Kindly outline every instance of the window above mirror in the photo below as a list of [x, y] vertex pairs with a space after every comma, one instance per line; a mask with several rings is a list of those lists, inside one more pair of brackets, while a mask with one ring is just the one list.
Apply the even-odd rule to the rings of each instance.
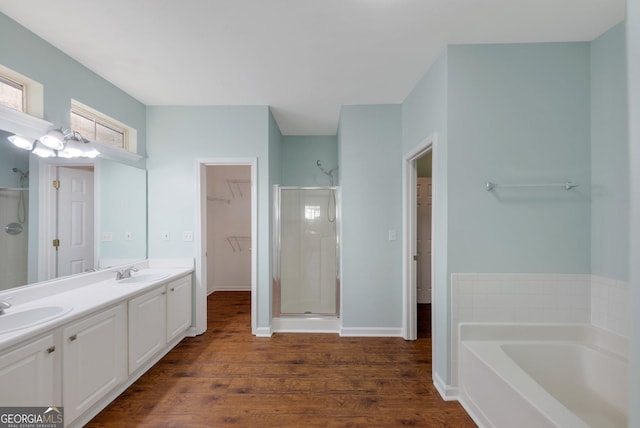
[[0, 104], [21, 112], [40, 118], [43, 118], [43, 85], [5, 66], [0, 65]]
[[71, 110], [70, 121], [71, 129], [89, 140], [100, 142], [127, 152], [136, 153], [137, 149], [137, 133], [135, 129], [112, 118], [99, 111], [94, 109], [75, 100], [71, 100]]

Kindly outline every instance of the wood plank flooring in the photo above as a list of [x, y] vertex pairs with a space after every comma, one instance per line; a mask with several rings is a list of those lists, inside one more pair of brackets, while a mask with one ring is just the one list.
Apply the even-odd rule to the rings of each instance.
[[208, 298], [208, 330], [204, 335], [184, 340], [89, 423], [88, 427], [262, 427], [382, 427], [408, 426], [429, 427], [475, 427], [474, 423], [457, 402], [445, 402], [440, 398], [431, 381], [431, 340], [423, 337], [411, 343], [398, 338], [342, 338], [336, 335], [316, 334], [276, 334], [270, 338], [253, 338], [250, 328], [250, 294], [246, 292], [216, 292]]

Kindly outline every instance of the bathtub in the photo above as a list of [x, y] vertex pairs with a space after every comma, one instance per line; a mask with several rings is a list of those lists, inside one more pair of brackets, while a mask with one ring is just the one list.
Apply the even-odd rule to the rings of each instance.
[[475, 324], [460, 324], [460, 363], [459, 367], [460, 401], [479, 426], [499, 428], [586, 427], [627, 427], [628, 401], [628, 343], [626, 339], [588, 325], [539, 325]]

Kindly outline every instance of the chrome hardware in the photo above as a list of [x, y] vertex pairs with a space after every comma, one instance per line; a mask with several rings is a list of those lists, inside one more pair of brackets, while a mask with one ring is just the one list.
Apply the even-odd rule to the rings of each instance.
[[124, 269], [121, 271], [117, 271], [116, 274], [116, 280], [120, 280], [130, 278], [131, 276], [131, 272], [138, 272], [138, 269], [132, 266]]
[[12, 305], [8, 302], [4, 301], [0, 301], [0, 315], [4, 313], [4, 310], [9, 309]]
[[22, 225], [18, 223], [13, 222], [8, 224], [7, 224], [4, 229], [7, 234], [12, 235], [16, 235], [20, 234], [23, 230], [23, 226]]
[[52, 347], [47, 348], [47, 350], [46, 350], [48, 354], [50, 354], [54, 352], [55, 350], [55, 346], [50, 346]]
[[77, 335], [75, 334], [69, 337], [69, 341], [75, 341], [77, 339]]

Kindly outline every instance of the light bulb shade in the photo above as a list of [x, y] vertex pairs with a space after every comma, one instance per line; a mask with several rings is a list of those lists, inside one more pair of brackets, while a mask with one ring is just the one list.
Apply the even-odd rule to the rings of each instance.
[[32, 150], [34, 144], [33, 140], [30, 140], [24, 137], [17, 135], [12, 135], [8, 137], [8, 139], [13, 145], [22, 149], [28, 150]]
[[59, 130], [55, 129], [50, 131], [44, 136], [40, 137], [39, 141], [47, 147], [54, 150], [62, 150], [64, 146], [64, 138], [65, 140], [64, 134]]
[[89, 158], [93, 158], [97, 157], [100, 153], [95, 147], [92, 143], [85, 143], [84, 146], [84, 150], [82, 156], [83, 157]]
[[64, 149], [58, 152], [58, 157], [69, 158], [74, 158], [83, 156], [84, 150], [84, 144], [79, 141], [75, 139], [68, 139], [65, 144]]
[[52, 157], [56, 157], [56, 153], [51, 148], [47, 147], [39, 141], [37, 141], [33, 150], [32, 153], [38, 156], [43, 158]]

